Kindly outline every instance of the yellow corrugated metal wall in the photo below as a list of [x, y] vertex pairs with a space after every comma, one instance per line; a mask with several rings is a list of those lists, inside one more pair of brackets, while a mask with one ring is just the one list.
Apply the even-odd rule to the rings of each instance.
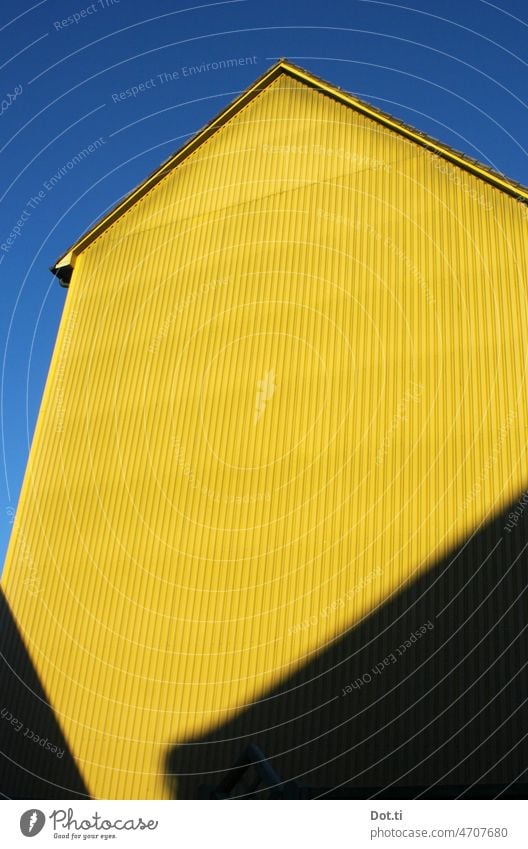
[[[314, 89], [283, 74], [87, 248], [77, 260], [44, 397], [2, 584], [90, 791], [101, 798], [163, 798], [168, 794], [162, 759], [169, 745], [206, 732], [268, 689], [447, 550], [484, 519], [516, 497], [522, 487], [527, 420], [525, 380], [527, 225], [524, 208], [514, 199]], [[27, 592], [28, 569], [37, 583]]]

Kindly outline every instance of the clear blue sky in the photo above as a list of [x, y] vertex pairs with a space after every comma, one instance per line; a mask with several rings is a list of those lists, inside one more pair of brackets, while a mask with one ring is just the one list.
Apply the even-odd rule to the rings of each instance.
[[[370, 0], [286, 1], [237, 0], [199, 4], [183, 0], [39, 0], [16, 0], [3, 4], [0, 13], [0, 178], [0, 336], [2, 357], [0, 471], [0, 569], [3, 562], [56, 334], [67, 294], [47, 269], [61, 252], [108, 209], [275, 61], [281, 55], [528, 185], [526, 82], [528, 78], [528, 7], [525, 0], [407, 0], [408, 5]], [[203, 63], [254, 56], [255, 63], [192, 75], [186, 69]], [[83, 148], [102, 138], [94, 153], [69, 170], [50, 188], [49, 180]], [[119, 93], [152, 79], [156, 82], [134, 97], [118, 98]]]

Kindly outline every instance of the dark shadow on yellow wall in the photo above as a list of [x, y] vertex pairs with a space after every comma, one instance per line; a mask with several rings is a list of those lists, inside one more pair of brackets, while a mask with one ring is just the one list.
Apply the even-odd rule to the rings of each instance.
[[3, 592], [0, 589], [0, 798], [23, 799], [52, 799], [89, 798], [89, 794], [84, 784], [34, 668]]
[[[166, 758], [167, 780], [181, 798], [194, 798], [214, 794], [248, 745], [257, 746], [283, 782], [294, 782], [304, 795], [319, 797], [329, 792], [351, 798], [381, 795], [386, 798], [413, 797], [423, 792], [428, 798], [491, 797], [525, 798], [528, 778], [528, 506], [516, 501], [503, 515], [493, 519], [369, 616], [305, 663], [296, 673], [202, 739], [192, 740], [172, 748]], [[232, 796], [248, 793], [240, 782]], [[515, 522], [508, 517], [516, 509]]]

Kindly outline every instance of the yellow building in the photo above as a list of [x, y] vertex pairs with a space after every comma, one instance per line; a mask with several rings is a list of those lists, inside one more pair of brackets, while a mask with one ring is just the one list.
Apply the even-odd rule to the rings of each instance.
[[68, 292], [32, 447], [1, 586], [10, 610], [84, 784], [94, 797], [161, 798], [202, 794], [201, 784], [217, 786], [247, 746], [258, 745], [282, 779], [311, 788], [393, 788], [507, 785], [522, 772], [524, 626], [524, 500], [528, 415], [525, 382], [527, 325], [528, 190], [285, 61], [280, 61], [71, 247], [53, 268]]

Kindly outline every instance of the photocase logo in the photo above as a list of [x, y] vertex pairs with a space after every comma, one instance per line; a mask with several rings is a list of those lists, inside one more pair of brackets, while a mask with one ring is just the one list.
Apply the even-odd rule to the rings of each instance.
[[264, 378], [257, 383], [256, 403], [255, 416], [255, 425], [262, 417], [265, 410], [267, 401], [271, 400], [276, 390], [275, 377], [275, 372], [270, 370], [265, 373]]
[[33, 837], [40, 833], [44, 826], [46, 818], [44, 813], [38, 809], [30, 809], [23, 813], [20, 819], [20, 828], [23, 835], [27, 837]]

